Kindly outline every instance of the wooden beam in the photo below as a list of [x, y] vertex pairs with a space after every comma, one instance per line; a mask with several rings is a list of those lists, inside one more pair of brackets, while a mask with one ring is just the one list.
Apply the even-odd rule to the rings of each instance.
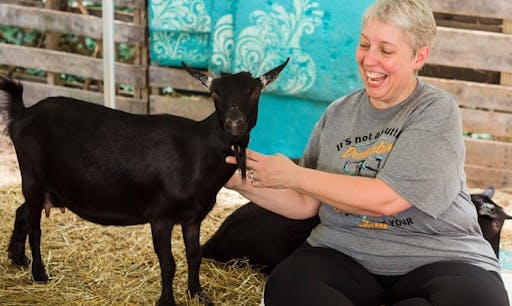
[[437, 87], [445, 90], [453, 96], [460, 106], [472, 108], [485, 108], [491, 110], [507, 112], [512, 112], [512, 87], [474, 82], [427, 77], [421, 77], [422, 80]]
[[[103, 80], [103, 69], [102, 60], [85, 56], [58, 51], [50, 50], [0, 43], [0, 64], [24, 67], [43, 70], [53, 72], [71, 74], [99, 80]], [[146, 82], [145, 67], [121, 63], [116, 63], [115, 70], [116, 82], [119, 84], [125, 84], [140, 88], [146, 87]]]
[[508, 188], [512, 188], [512, 171], [506, 171], [502, 169], [496, 168], [492, 168], [484, 167], [476, 165], [466, 164], [465, 169], [467, 176], [467, 183], [469, 188], [484, 188], [490, 186], [499, 189]]
[[[47, 97], [58, 96], [67, 96], [97, 104], [103, 105], [103, 94], [98, 92], [94, 92], [77, 89], [58, 86], [54, 86], [42, 83], [27, 81], [21, 81], [24, 88], [23, 96], [25, 105], [28, 107]], [[127, 112], [139, 114], [147, 114], [146, 107], [146, 102], [142, 100], [118, 96], [115, 99], [119, 109]]]
[[508, 0], [495, 0], [491, 1], [471, 0], [431, 0], [431, 5], [434, 12], [447, 13], [449, 14], [474, 16], [491, 18], [504, 19], [512, 17], [512, 1]]
[[503, 113], [470, 109], [463, 109], [461, 111], [463, 122], [463, 128], [465, 132], [480, 133], [487, 133], [497, 137], [510, 138], [512, 134], [512, 113]]
[[[114, 0], [114, 2], [115, 6], [126, 7], [137, 8], [142, 9], [146, 7], [146, 0]], [[97, 4], [101, 4], [102, 0], [88, 0], [88, 2], [96, 3]]]
[[[149, 77], [149, 65], [150, 61], [149, 48], [149, 40], [147, 36], [143, 43], [135, 44], [134, 47], [134, 59], [133, 64], [143, 66], [145, 70], [145, 76], [147, 80]], [[145, 26], [148, 24], [148, 14], [146, 9], [139, 9], [137, 8], [133, 10], [133, 22]], [[149, 99], [150, 91], [149, 86], [142, 88], [135, 88], [134, 93], [134, 97], [142, 99], [147, 101], [147, 112], [150, 113], [149, 104]]]
[[500, 168], [508, 171], [512, 171], [512, 143], [488, 140], [475, 139], [465, 138], [466, 152], [466, 164], [469, 164], [492, 168]]
[[36, 7], [44, 7], [44, 3], [41, 2], [43, 1], [35, 0], [2, 0], [2, 3], [9, 4], [13, 4], [29, 6]]
[[198, 121], [202, 120], [209, 116], [214, 110], [213, 104], [209, 98], [198, 96], [182, 98], [178, 97], [170, 97], [155, 95], [150, 95], [150, 114], [159, 114], [166, 113], [191, 119]]
[[[503, 72], [500, 76], [500, 83], [503, 85], [512, 86], [512, 73]], [[503, 20], [503, 33], [510, 34], [508, 35], [512, 37], [512, 19], [507, 19]], [[512, 59], [512, 53], [511, 48], [509, 55]], [[512, 15], [508, 15], [510, 16], [506, 18], [511, 18]]]
[[[53, 50], [58, 49], [59, 45], [59, 37], [58, 33], [47, 31], [45, 34], [45, 46], [47, 49], [51, 49]], [[61, 0], [47, 0], [45, 4], [45, 8], [51, 10], [55, 10], [60, 8]], [[54, 85], [58, 84], [59, 80], [59, 75], [48, 71], [47, 76], [47, 83], [53, 85]]]
[[[117, 6], [124, 7], [141, 8], [141, 9], [146, 7], [146, 0], [114, 0], [114, 4]], [[36, 0], [0, 0], [4, 3], [17, 4], [26, 5], [37, 6], [41, 6], [41, 2], [40, 0], [34, 1]], [[93, 2], [91, 3], [101, 4], [102, 0], [89, 0], [86, 2]]]
[[440, 27], [438, 27], [438, 33], [431, 54], [427, 63], [432, 64], [454, 67], [460, 67], [501, 72], [512, 73], [512, 58], [509, 51], [512, 50], [512, 35], [497, 33]]
[[[79, 35], [101, 40], [103, 30], [101, 17], [83, 15], [53, 10], [9, 4], [0, 3], [0, 23], [6, 25], [37, 29], [44, 31], [49, 31]], [[124, 42], [129, 44], [144, 43], [146, 32], [145, 26], [143, 25], [115, 20], [115, 31], [114, 40], [117, 42]]]
[[190, 76], [184, 69], [153, 66], [150, 66], [149, 71], [149, 82], [151, 87], [172, 87], [172, 88], [198, 92], [204, 93], [208, 92], [207, 88], [203, 86], [200, 82]]

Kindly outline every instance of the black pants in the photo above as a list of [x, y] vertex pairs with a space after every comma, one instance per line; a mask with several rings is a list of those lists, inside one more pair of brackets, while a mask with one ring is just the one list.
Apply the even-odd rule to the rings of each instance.
[[470, 264], [459, 262], [442, 262], [430, 264], [416, 269], [402, 276], [380, 276], [371, 273], [350, 257], [331, 249], [313, 247], [306, 243], [298, 249], [278, 266], [270, 275], [265, 288], [265, 306], [292, 306], [309, 305], [313, 306], [346, 305], [387, 305], [406, 306], [438, 305], [455, 306], [502, 306], [509, 305], [507, 294], [500, 276], [496, 272], [491, 272]]

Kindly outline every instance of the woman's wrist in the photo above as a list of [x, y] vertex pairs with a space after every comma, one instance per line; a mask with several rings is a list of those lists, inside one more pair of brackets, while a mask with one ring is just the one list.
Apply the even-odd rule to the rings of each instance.
[[299, 165], [295, 164], [291, 169], [289, 175], [289, 176], [284, 187], [288, 189], [292, 189], [296, 190], [299, 186], [297, 185], [299, 182], [302, 175], [302, 171], [304, 168]]

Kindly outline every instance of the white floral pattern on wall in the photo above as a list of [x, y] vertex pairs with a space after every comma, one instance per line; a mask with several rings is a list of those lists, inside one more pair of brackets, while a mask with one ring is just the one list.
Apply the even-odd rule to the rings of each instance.
[[151, 29], [178, 31], [193, 32], [210, 32], [211, 28], [211, 19], [206, 1], [200, 0], [150, 0], [149, 9], [150, 7], [150, 25]]
[[149, 4], [150, 23], [151, 55], [153, 60], [156, 64], [173, 65], [179, 65], [182, 60], [188, 63], [196, 63], [202, 66], [207, 66], [210, 56], [210, 42], [211, 20], [210, 13], [212, 0], [205, 1], [201, 0], [151, 0]]
[[233, 14], [228, 14], [221, 17], [216, 24], [212, 34], [213, 34], [212, 41], [212, 48], [211, 61], [209, 64], [210, 69], [216, 72], [226, 72], [231, 71], [232, 63], [232, 55], [234, 43], [234, 35]]
[[287, 68], [288, 74], [293, 76], [272, 84], [269, 90], [294, 95], [306, 91], [314, 84], [316, 77], [316, 65], [311, 55], [303, 51], [300, 43], [302, 35], [310, 35], [314, 33], [316, 27], [321, 24], [323, 11], [317, 9], [320, 4], [309, 0], [293, 0], [294, 12], [288, 12], [283, 6], [276, 3], [272, 5], [272, 12], [257, 10], [250, 15], [250, 21], [253, 25], [244, 28], [236, 38], [234, 65], [233, 70], [250, 70], [256, 75], [262, 75], [266, 70], [279, 64], [287, 57], [292, 58]]

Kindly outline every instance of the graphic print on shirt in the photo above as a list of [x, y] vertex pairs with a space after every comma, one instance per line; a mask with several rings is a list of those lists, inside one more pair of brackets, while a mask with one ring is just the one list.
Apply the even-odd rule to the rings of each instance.
[[[394, 144], [401, 131], [397, 128], [386, 128], [376, 133], [369, 133], [362, 136], [350, 137], [345, 139], [336, 146], [342, 162], [342, 173], [347, 175], [369, 177], [374, 178], [385, 163], [386, 158], [393, 148]], [[390, 227], [406, 226], [414, 223], [412, 219], [402, 220], [395, 218], [389, 218], [378, 220], [370, 220], [367, 216], [363, 216], [345, 213], [335, 207], [335, 212], [342, 213], [347, 217], [358, 218], [358, 227], [369, 229], [386, 230]]]
[[374, 177], [376, 176], [379, 170], [383, 166], [387, 156], [392, 149], [395, 141], [399, 134], [400, 130], [397, 128], [386, 128], [376, 133], [369, 133], [362, 136], [350, 137], [345, 139], [340, 143], [336, 145], [338, 151], [340, 152], [343, 165], [343, 173], [347, 175], [357, 176]]

